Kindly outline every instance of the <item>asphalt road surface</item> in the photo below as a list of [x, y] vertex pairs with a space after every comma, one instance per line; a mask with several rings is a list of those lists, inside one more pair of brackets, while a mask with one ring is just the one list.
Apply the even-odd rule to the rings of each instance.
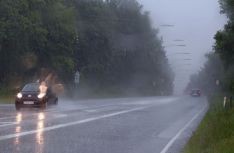
[[52, 106], [43, 111], [36, 109], [24, 109], [18, 112], [15, 111], [14, 105], [0, 105], [0, 153], [175, 153], [180, 152], [183, 147], [205, 113], [207, 109], [206, 97], [193, 97], [185, 96], [183, 97], [159, 97], [137, 98], [126, 98], [98, 100], [79, 100], [75, 101], [67, 100], [60, 100], [58, 106]]

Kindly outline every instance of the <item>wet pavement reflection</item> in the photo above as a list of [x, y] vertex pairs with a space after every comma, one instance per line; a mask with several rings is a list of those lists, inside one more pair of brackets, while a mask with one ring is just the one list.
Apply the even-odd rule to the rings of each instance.
[[17, 113], [16, 117], [15, 121], [16, 119], [16, 125], [15, 132], [16, 136], [14, 141], [16, 152], [19, 152], [20, 150], [20, 139], [19, 134], [21, 131], [21, 127], [22, 117], [22, 113]]
[[[38, 112], [36, 118], [37, 122], [36, 123], [36, 129], [37, 131], [35, 135], [35, 153], [43, 153], [44, 151], [44, 132], [43, 130], [45, 126], [45, 113], [43, 112]], [[16, 115], [15, 120], [16, 124], [15, 129], [15, 136], [14, 143], [15, 147], [14, 152], [16, 153], [20, 153], [21, 151], [21, 145], [26, 144], [26, 142], [20, 142], [22, 141], [20, 135], [21, 132], [25, 132], [22, 129], [22, 121], [24, 121], [24, 115], [27, 116], [27, 114], [23, 114], [22, 112], [18, 112]]]
[[35, 152], [38, 153], [42, 153], [44, 149], [44, 132], [43, 130], [44, 126], [44, 122], [45, 116], [44, 112], [39, 112], [41, 113], [38, 113], [37, 130], [36, 136], [37, 148]]

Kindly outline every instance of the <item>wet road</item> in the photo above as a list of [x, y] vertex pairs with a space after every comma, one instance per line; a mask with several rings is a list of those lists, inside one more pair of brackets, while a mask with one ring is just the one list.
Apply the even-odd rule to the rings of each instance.
[[13, 105], [0, 105], [0, 153], [167, 153], [174, 153], [179, 152], [188, 139], [192, 132], [199, 122], [207, 109], [206, 97], [194, 98], [186, 96], [184, 97], [160, 97], [138, 98], [104, 99], [106, 100], [80, 100], [76, 101], [60, 100], [58, 106], [51, 107], [44, 111], [33, 109], [24, 109], [19, 112], [16, 112]]

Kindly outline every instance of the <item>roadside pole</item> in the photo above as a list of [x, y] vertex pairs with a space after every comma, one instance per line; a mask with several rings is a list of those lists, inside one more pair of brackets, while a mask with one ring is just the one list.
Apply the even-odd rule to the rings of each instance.
[[231, 109], [232, 107], [232, 97], [231, 95], [229, 100], [230, 106]]
[[223, 107], [226, 108], [227, 97], [225, 96], [223, 100]]
[[80, 72], [77, 70], [74, 76], [74, 82], [76, 91], [78, 88], [78, 86], [80, 82]]

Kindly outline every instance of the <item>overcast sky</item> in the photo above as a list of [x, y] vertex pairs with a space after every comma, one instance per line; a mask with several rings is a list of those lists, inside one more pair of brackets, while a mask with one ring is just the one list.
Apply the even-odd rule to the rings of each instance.
[[[205, 59], [204, 55], [209, 52], [212, 51], [212, 47], [214, 43], [213, 37], [217, 31], [223, 28], [223, 26], [226, 22], [226, 16], [219, 14], [220, 10], [218, 0], [137, 0], [144, 6], [144, 10], [149, 11], [152, 21], [153, 26], [160, 30], [160, 36], [162, 36], [164, 41], [164, 46], [169, 46], [173, 44], [185, 44], [187, 47], [165, 47], [170, 62], [176, 74], [175, 87], [175, 93], [181, 93], [188, 81], [190, 75], [198, 71], [203, 65], [206, 59]], [[192, 54], [186, 55], [176, 54], [179, 52], [187, 52]], [[167, 27], [159, 26], [166, 24], [175, 25], [172, 27]], [[185, 42], [172, 42], [176, 39], [181, 39]], [[183, 59], [192, 59], [191, 61]]]

